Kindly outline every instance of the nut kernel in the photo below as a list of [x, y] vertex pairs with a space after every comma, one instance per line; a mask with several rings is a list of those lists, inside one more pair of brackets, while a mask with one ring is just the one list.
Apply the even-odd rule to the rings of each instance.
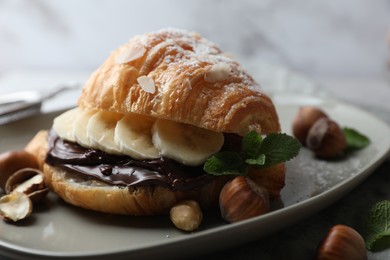
[[186, 200], [180, 202], [171, 208], [170, 212], [170, 216], [171, 220], [176, 227], [181, 230], [186, 231], [192, 231], [198, 228], [202, 221], [203, 215], [201, 209], [199, 205], [196, 201], [190, 200]]
[[15, 222], [19, 220], [23, 219], [30, 215], [32, 211], [32, 203], [26, 194], [18, 192], [14, 192], [10, 194], [5, 195], [0, 198], [0, 216], [4, 221], [11, 222], [11, 221]]

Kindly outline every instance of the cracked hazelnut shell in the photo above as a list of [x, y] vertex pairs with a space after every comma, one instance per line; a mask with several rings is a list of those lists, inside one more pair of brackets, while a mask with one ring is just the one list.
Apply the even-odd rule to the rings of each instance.
[[14, 151], [10, 151], [0, 154], [0, 186], [3, 190], [5, 188], [5, 184], [8, 178], [15, 172], [23, 168], [33, 168], [38, 169], [39, 167], [36, 157], [32, 154], [23, 150], [18, 150]]
[[44, 181], [44, 177], [43, 173], [39, 170], [31, 168], [24, 168], [12, 174], [8, 179], [5, 185], [5, 190], [7, 194], [14, 192], [21, 192], [26, 194], [32, 201], [34, 203], [38, 202], [45, 198], [49, 190], [46, 186]]

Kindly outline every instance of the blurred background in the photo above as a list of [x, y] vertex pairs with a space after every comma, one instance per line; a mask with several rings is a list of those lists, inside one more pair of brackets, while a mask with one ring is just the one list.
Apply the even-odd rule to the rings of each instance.
[[[364, 93], [361, 97], [350, 98], [350, 93], [358, 87], [360, 91], [371, 91], [374, 86], [378, 86], [377, 95], [390, 110], [390, 104], [385, 96], [390, 97], [390, 88], [385, 80], [388, 70], [390, 31], [390, 0], [319, 0], [315, 1], [301, 0], [166, 0], [162, 1], [154, 0], [133, 1], [129, 0], [73, 0], [61, 1], [39, 0], [0, 0], [0, 93], [16, 89], [35, 88], [44, 88], [67, 81], [72, 80], [84, 82], [90, 73], [98, 67], [108, 56], [110, 52], [135, 35], [168, 27], [173, 27], [197, 31], [205, 37], [216, 43], [225, 51], [233, 54], [266, 89], [282, 91], [287, 90], [309, 92], [318, 94], [323, 90], [332, 92], [338, 98], [357, 103], [367, 103]], [[318, 87], [313, 90], [313, 83], [324, 87]]]
[[312, 76], [380, 76], [385, 73], [388, 54], [388, 41], [390, 29], [390, 1], [386, 0], [319, 0], [315, 1], [299, 0], [186, 0], [145, 0], [139, 1], [117, 0], [73, 0], [61, 1], [39, 0], [0, 0], [0, 74], [15, 70], [53, 70], [90, 71], [100, 65], [113, 49], [127, 41], [133, 35], [156, 30], [166, 27], [174, 27], [196, 31], [220, 45], [223, 50], [234, 54], [238, 59], [245, 60], [249, 59], [283, 65]]

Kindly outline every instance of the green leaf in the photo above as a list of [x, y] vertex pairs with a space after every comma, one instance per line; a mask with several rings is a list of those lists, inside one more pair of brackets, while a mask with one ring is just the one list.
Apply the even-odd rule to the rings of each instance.
[[263, 167], [268, 167], [280, 163], [285, 162], [293, 158], [298, 155], [301, 145], [299, 141], [293, 137], [286, 134], [278, 133], [272, 133], [267, 136], [263, 141], [259, 151], [261, 154], [265, 154], [266, 158], [266, 161]]
[[245, 163], [241, 157], [237, 152], [224, 151], [216, 154], [209, 158], [205, 163], [203, 169], [208, 173], [214, 175], [246, 175], [247, 171], [247, 167]]
[[249, 159], [254, 159], [258, 157], [259, 155], [259, 150], [261, 146], [262, 142], [262, 137], [255, 131], [249, 131], [243, 138], [242, 142], [242, 146], [244, 157], [244, 158]]
[[366, 234], [365, 239], [367, 247], [370, 251], [380, 251], [385, 249], [390, 248], [390, 200], [384, 200], [386, 201], [381, 201], [373, 205], [369, 212], [367, 217], [366, 228]]
[[265, 164], [266, 156], [264, 154], [260, 154], [257, 158], [252, 159], [250, 158], [251, 159], [246, 159], [245, 162], [249, 165], [256, 167], [263, 166]]
[[248, 166], [256, 168], [263, 168], [267, 167], [290, 160], [297, 155], [301, 146], [299, 142], [294, 138], [285, 134], [281, 134], [277, 133], [273, 134], [269, 134], [266, 138], [262, 139], [261, 135], [252, 130], [243, 138], [242, 143], [243, 152], [241, 153], [230, 151], [222, 151], [209, 158], [205, 163], [203, 169], [208, 173], [214, 175], [246, 175], [247, 173]]
[[355, 130], [354, 129], [345, 127], [344, 129], [343, 127], [343, 131], [346, 138], [347, 144], [347, 150], [350, 151], [356, 150], [364, 148], [369, 145], [370, 141], [369, 138]]

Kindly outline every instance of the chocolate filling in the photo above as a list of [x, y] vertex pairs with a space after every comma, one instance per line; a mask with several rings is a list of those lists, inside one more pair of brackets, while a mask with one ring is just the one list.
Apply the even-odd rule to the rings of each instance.
[[[126, 156], [109, 154], [99, 150], [84, 148], [76, 143], [66, 141], [58, 137], [54, 130], [51, 130], [48, 138], [49, 150], [46, 159], [46, 163], [75, 173], [84, 175], [85, 177], [96, 178], [109, 184], [114, 185], [132, 187], [150, 185], [158, 185], [166, 187], [174, 191], [186, 191], [203, 186], [218, 177], [208, 174], [203, 170], [203, 166], [192, 167], [183, 165], [171, 159], [163, 157], [149, 160], [139, 160]], [[235, 148], [237, 142], [238, 136], [229, 134], [225, 136], [225, 143], [224, 148]]]

